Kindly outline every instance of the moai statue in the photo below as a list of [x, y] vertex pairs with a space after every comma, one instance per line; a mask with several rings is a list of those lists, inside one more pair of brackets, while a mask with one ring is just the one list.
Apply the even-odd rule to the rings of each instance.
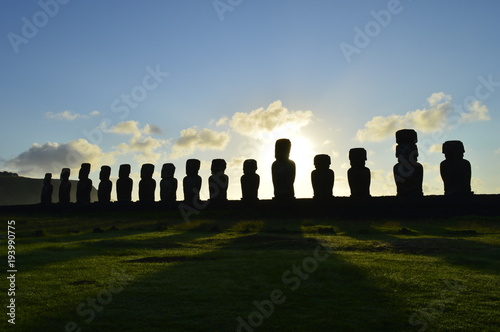
[[89, 172], [90, 174], [91, 167], [90, 163], [82, 163], [79, 173], [79, 181], [77, 185], [77, 189], [76, 198], [77, 203], [90, 203], [91, 199], [92, 181], [89, 177]]
[[160, 197], [162, 202], [167, 202], [171, 203], [176, 201], [176, 194], [178, 186], [178, 182], [176, 178], [174, 178], [175, 166], [171, 163], [163, 164], [161, 175], [162, 179], [160, 183]]
[[470, 182], [471, 182], [471, 165], [469, 161], [463, 158], [465, 150], [462, 141], [446, 141], [442, 147], [442, 151], [446, 159], [440, 163], [440, 171], [444, 184], [445, 195], [463, 195], [472, 194]]
[[227, 191], [229, 182], [229, 178], [224, 172], [226, 169], [226, 161], [223, 159], [213, 159], [211, 166], [211, 172], [212, 174], [209, 178], [209, 185], [210, 203], [222, 203], [227, 201]]
[[274, 188], [274, 199], [283, 200], [295, 199], [293, 183], [295, 179], [296, 169], [295, 163], [291, 160], [289, 158], [291, 147], [291, 142], [287, 139], [278, 139], [275, 144], [275, 160], [272, 165], [272, 177]]
[[68, 203], [70, 202], [71, 182], [69, 181], [70, 173], [70, 168], [63, 168], [60, 175], [60, 179], [59, 192], [58, 194], [60, 203]]
[[367, 154], [365, 148], [354, 148], [349, 150], [349, 158], [351, 167], [348, 171], [348, 182], [350, 187], [351, 193], [351, 197], [370, 197], [370, 190], [371, 174], [369, 168], [365, 167], [365, 163], [367, 159]]
[[53, 185], [51, 184], [52, 174], [50, 173], [46, 173], [43, 181], [43, 185], [41, 193], [41, 203], [44, 204], [48, 204], [52, 203]]
[[331, 163], [331, 159], [329, 155], [323, 154], [319, 154], [314, 157], [314, 164], [316, 169], [311, 172], [311, 180], [314, 192], [314, 199], [325, 200], [333, 197], [332, 192], [334, 184], [334, 172], [330, 168]]
[[258, 201], [258, 191], [260, 183], [260, 175], [256, 174], [257, 166], [257, 161], [253, 159], [246, 159], [243, 164], [243, 169], [244, 175], [240, 178], [242, 193], [242, 200], [247, 202]]
[[183, 180], [183, 184], [184, 200], [187, 204], [192, 205], [200, 201], [200, 192], [202, 183], [202, 179], [198, 174], [200, 167], [200, 161], [197, 159], [188, 159], [186, 162], [186, 176]]
[[111, 201], [112, 182], [111, 182], [110, 178], [111, 172], [111, 168], [108, 166], [101, 166], [100, 176], [99, 174], [100, 182], [98, 188], [98, 201], [101, 203], [107, 203]]
[[131, 170], [130, 164], [121, 164], [119, 170], [119, 177], [116, 182], [117, 198], [117, 202], [131, 202], [132, 196], [133, 180], [129, 177]]
[[396, 140], [397, 144], [396, 149], [396, 156], [398, 159], [398, 163], [393, 167], [393, 172], [397, 188], [397, 196], [408, 196], [412, 197], [419, 196], [423, 196], [422, 184], [423, 180], [423, 168], [421, 164], [417, 162], [418, 154], [418, 149], [416, 145], [417, 141], [417, 133], [412, 129], [404, 129], [396, 132]]
[[139, 202], [154, 202], [155, 198], [156, 181], [153, 178], [154, 168], [154, 164], [143, 164], [141, 168], [141, 179], [139, 183]]

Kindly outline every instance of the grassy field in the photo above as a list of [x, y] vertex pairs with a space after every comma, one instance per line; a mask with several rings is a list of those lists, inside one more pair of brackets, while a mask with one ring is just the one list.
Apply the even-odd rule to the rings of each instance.
[[16, 325], [7, 322], [9, 279], [6, 266], [2, 269], [1, 287], [3, 315], [0, 331], [497, 331], [500, 324], [500, 217], [461, 217], [437, 220], [321, 220], [293, 219], [233, 220], [230, 212], [205, 214], [187, 223], [174, 213], [115, 212], [105, 215], [2, 215], [3, 224], [1, 245], [2, 267], [7, 265], [7, 220], [16, 220]]

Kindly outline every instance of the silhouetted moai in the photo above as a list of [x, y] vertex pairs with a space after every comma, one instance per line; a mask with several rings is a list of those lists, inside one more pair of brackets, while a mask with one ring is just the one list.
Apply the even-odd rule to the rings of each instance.
[[226, 163], [224, 159], [213, 159], [211, 166], [211, 172], [212, 174], [209, 178], [209, 185], [210, 203], [222, 203], [227, 201], [227, 192], [229, 180], [228, 176], [224, 172], [226, 168]]
[[423, 166], [417, 161], [418, 155], [418, 149], [416, 145], [417, 141], [417, 134], [415, 130], [411, 129], [404, 129], [396, 132], [396, 141], [398, 145], [396, 147], [396, 156], [398, 159], [398, 163], [393, 167], [393, 172], [397, 188], [397, 196], [422, 196], [423, 194], [422, 186], [423, 178]]
[[176, 194], [178, 186], [178, 182], [176, 178], [174, 178], [175, 166], [171, 163], [163, 164], [161, 175], [162, 179], [160, 183], [160, 197], [162, 202], [167, 202], [171, 203], [176, 201]]
[[192, 204], [200, 202], [200, 192], [202, 183], [202, 179], [198, 174], [200, 167], [200, 161], [197, 159], [188, 159], [186, 162], [186, 175], [183, 180], [183, 185], [184, 201], [188, 204]]
[[351, 197], [370, 197], [370, 190], [371, 174], [369, 168], [365, 167], [365, 163], [367, 159], [367, 154], [365, 148], [354, 148], [349, 150], [349, 158], [351, 167], [348, 171], [348, 182], [350, 187], [351, 193]]
[[258, 201], [258, 191], [260, 183], [260, 175], [256, 174], [257, 166], [257, 161], [253, 159], [246, 159], [243, 164], [243, 169], [244, 175], [240, 178], [242, 193], [242, 200], [247, 202]]
[[139, 202], [154, 202], [155, 198], [156, 181], [153, 178], [154, 168], [154, 164], [143, 164], [141, 168], [141, 179], [139, 183]]
[[70, 202], [71, 182], [69, 181], [70, 173], [70, 169], [68, 168], [63, 168], [60, 175], [60, 182], [58, 195], [60, 204], [61, 203], [68, 203]]
[[316, 169], [311, 172], [311, 180], [313, 188], [314, 194], [313, 198], [316, 199], [323, 200], [328, 199], [333, 197], [332, 192], [334, 184], [334, 172], [330, 168], [331, 163], [331, 159], [329, 155], [323, 154], [319, 154], [314, 157], [314, 164]]
[[291, 147], [291, 142], [287, 139], [278, 139], [275, 144], [275, 160], [272, 165], [272, 177], [274, 188], [274, 199], [282, 200], [295, 199], [293, 183], [295, 179], [296, 169], [295, 163], [291, 160], [289, 158]]
[[470, 182], [471, 182], [471, 165], [469, 161], [463, 158], [465, 150], [462, 141], [446, 141], [442, 147], [442, 151], [445, 155], [445, 160], [440, 163], [440, 171], [444, 184], [445, 195], [463, 195], [472, 194]]
[[90, 163], [82, 163], [79, 173], [79, 181], [77, 185], [77, 189], [76, 198], [77, 203], [90, 203], [91, 199], [92, 181], [89, 177], [89, 172], [90, 174], [91, 167]]
[[111, 172], [111, 168], [108, 166], [101, 166], [100, 176], [99, 174], [100, 182], [98, 188], [98, 201], [102, 203], [105, 203], [110, 202], [111, 198], [112, 185], [112, 181], [110, 179]]
[[41, 194], [41, 203], [43, 204], [47, 204], [52, 203], [53, 185], [51, 184], [52, 174], [50, 173], [46, 173], [44, 178], [43, 183]]
[[117, 201], [122, 202], [131, 202], [132, 196], [133, 180], [129, 177], [131, 170], [130, 164], [121, 164], [119, 170], [119, 177], [116, 183], [117, 197]]

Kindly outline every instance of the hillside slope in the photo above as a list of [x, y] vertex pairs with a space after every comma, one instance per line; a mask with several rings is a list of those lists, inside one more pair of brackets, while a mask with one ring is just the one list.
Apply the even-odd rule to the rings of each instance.
[[[7, 205], [16, 205], [35, 204], [40, 203], [40, 197], [43, 184], [43, 179], [36, 179], [23, 177], [7, 176], [0, 176], [0, 206]], [[54, 203], [58, 202], [58, 191], [60, 180], [54, 178], [51, 182], [54, 188], [53, 193], [52, 200]], [[70, 197], [72, 202], [76, 202], [76, 196], [77, 180], [69, 180], [72, 184]], [[94, 186], [91, 193], [91, 201], [97, 201], [97, 191]]]

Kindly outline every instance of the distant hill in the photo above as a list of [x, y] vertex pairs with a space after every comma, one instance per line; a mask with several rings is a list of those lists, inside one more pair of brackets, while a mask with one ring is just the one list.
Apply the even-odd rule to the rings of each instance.
[[[36, 204], [40, 203], [41, 190], [43, 186], [43, 179], [37, 179], [5, 174], [0, 173], [0, 206], [7, 205], [17, 205]], [[58, 201], [58, 191], [60, 180], [58, 179], [52, 179], [53, 191], [52, 202], [57, 203]], [[70, 197], [72, 202], [76, 202], [76, 196], [77, 180], [69, 180], [72, 184]], [[94, 186], [91, 193], [91, 201], [97, 201], [97, 191]]]

